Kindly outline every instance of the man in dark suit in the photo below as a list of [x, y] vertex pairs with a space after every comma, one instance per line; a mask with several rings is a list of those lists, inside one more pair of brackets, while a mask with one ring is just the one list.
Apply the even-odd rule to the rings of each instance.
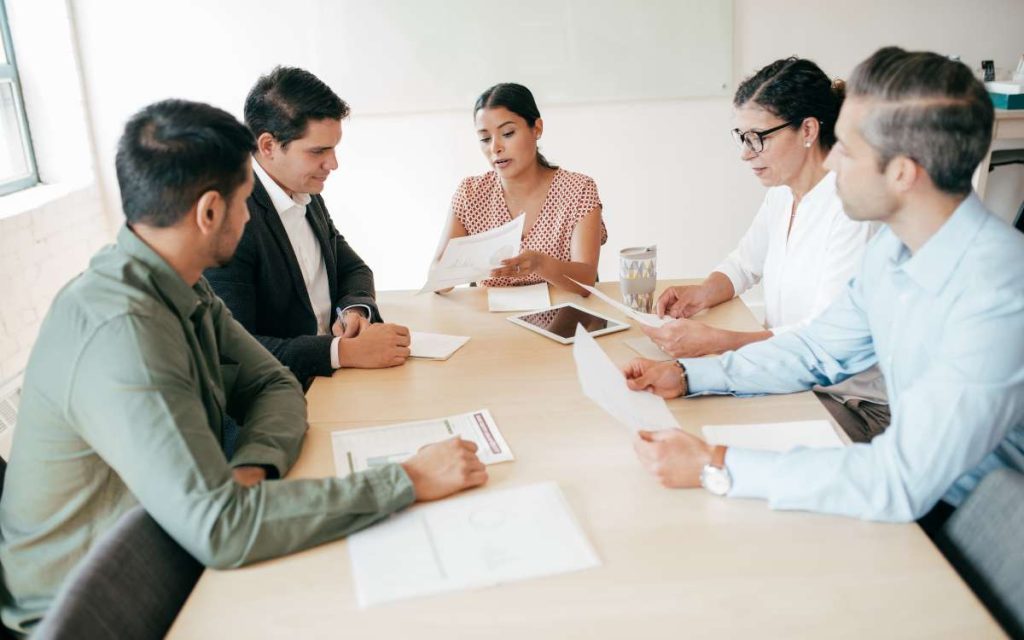
[[338, 167], [335, 150], [342, 137], [342, 121], [349, 113], [348, 105], [314, 75], [299, 68], [279, 67], [259, 79], [246, 98], [244, 116], [258, 143], [253, 164], [255, 184], [247, 203], [251, 217], [234, 258], [227, 266], [206, 270], [205, 277], [236, 318], [306, 386], [313, 376], [328, 376], [341, 367], [380, 368], [401, 365], [409, 355], [410, 336], [407, 328], [383, 322], [376, 305], [372, 272], [336, 229], [320, 195], [328, 175]]

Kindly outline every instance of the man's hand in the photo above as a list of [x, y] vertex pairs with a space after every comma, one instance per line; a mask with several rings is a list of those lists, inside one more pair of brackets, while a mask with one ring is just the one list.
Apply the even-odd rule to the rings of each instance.
[[641, 324], [640, 328], [661, 350], [675, 358], [698, 357], [713, 353], [719, 353], [723, 351], [725, 333], [721, 330], [707, 325], [701, 322], [684, 318], [680, 318], [667, 323], [661, 327], [656, 328]]
[[711, 461], [713, 447], [696, 437], [678, 429], [668, 429], [659, 431], [639, 431], [634, 439], [634, 449], [644, 467], [653, 475], [657, 477], [662, 485], [669, 488], [691, 488], [700, 486], [700, 477], [703, 467]]
[[677, 318], [687, 318], [707, 308], [708, 304], [708, 293], [704, 286], [698, 285], [671, 286], [662, 293], [657, 302], [656, 312], [659, 317], [667, 315]]
[[686, 393], [681, 367], [678, 363], [673, 361], [660, 363], [652, 360], [641, 358], [636, 358], [628, 363], [622, 370], [630, 389], [638, 391], [646, 390], [667, 399], [678, 398]]
[[338, 360], [341, 367], [354, 368], [386, 368], [403, 364], [410, 355], [410, 334], [408, 328], [389, 323], [369, 324], [360, 330], [359, 334], [353, 338], [342, 338], [338, 343], [339, 356]]
[[476, 455], [477, 447], [475, 443], [456, 437], [441, 442], [425, 446], [415, 455], [402, 464], [414, 487], [416, 501], [426, 501], [439, 499], [468, 488], [484, 484], [488, 478], [486, 468]]
[[370, 326], [370, 322], [359, 308], [354, 307], [345, 311], [342, 317], [337, 318], [332, 326], [332, 334], [337, 337], [348, 338], [353, 338], [359, 335], [364, 328]]
[[240, 466], [233, 469], [233, 478], [235, 482], [245, 487], [250, 487], [255, 485], [266, 479], [266, 472], [264, 468], [256, 466]]

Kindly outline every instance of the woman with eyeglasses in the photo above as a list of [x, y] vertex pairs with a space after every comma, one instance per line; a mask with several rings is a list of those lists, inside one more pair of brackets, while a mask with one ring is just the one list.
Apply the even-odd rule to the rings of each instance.
[[[657, 329], [642, 327], [645, 332], [663, 351], [677, 358], [725, 352], [807, 324], [830, 304], [854, 275], [873, 230], [870, 224], [849, 220], [837, 195], [835, 175], [822, 166], [835, 141], [834, 127], [845, 94], [842, 81], [832, 81], [813, 61], [793, 57], [773, 62], [740, 84], [733, 99], [736, 127], [731, 134], [756, 177], [769, 188], [753, 222], [735, 250], [700, 284], [672, 287], [663, 292], [657, 303], [657, 312], [677, 319]], [[765, 330], [744, 332], [714, 328], [690, 317], [701, 311], [731, 299], [761, 282], [765, 299]], [[853, 439], [869, 439], [889, 422], [883, 382], [878, 374], [870, 374], [850, 384], [842, 400], [851, 410], [863, 403], [868, 413], [863, 438], [851, 432]]]

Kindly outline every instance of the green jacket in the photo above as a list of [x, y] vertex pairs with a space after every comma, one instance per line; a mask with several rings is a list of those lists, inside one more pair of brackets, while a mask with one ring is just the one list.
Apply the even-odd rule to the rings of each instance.
[[[296, 379], [238, 324], [203, 279], [190, 288], [163, 259], [125, 226], [114, 245], [99, 251], [86, 270], [59, 293], [43, 323], [26, 370], [21, 402], [0, 509], [0, 558], [6, 590], [1, 617], [8, 627], [26, 632], [42, 617], [66, 577], [100, 536], [138, 502], [173, 538], [207, 567], [228, 568], [280, 556], [344, 536], [414, 502], [413, 486], [400, 466], [390, 465], [343, 479], [269, 480], [247, 489], [232, 481], [233, 466], [263, 465], [282, 478], [297, 458], [306, 429], [304, 396]], [[228, 461], [222, 449], [222, 420], [227, 413], [241, 425], [235, 455]]]

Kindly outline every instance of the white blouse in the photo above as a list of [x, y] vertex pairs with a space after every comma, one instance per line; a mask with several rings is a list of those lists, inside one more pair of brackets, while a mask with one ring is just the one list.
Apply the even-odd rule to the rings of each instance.
[[736, 249], [715, 270], [730, 278], [737, 296], [762, 281], [765, 295], [765, 326], [776, 334], [806, 325], [832, 302], [858, 270], [864, 250], [875, 229], [873, 224], [853, 221], [846, 216], [836, 190], [836, 176], [831, 171], [806, 194], [797, 207], [791, 231], [786, 239], [794, 196], [788, 186], [770, 188], [753, 222]]

